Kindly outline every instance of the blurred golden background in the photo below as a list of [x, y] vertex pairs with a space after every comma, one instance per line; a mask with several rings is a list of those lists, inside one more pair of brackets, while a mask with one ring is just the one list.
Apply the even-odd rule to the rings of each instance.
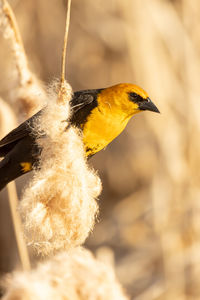
[[[118, 278], [133, 299], [142, 300], [170, 299], [171, 300], [200, 299], [200, 187], [199, 183], [200, 149], [199, 135], [200, 129], [199, 97], [200, 91], [200, 39], [199, 34], [200, 4], [199, 0], [113, 0], [107, 1], [93, 0], [72, 0], [69, 46], [67, 56], [67, 77], [74, 90], [105, 87], [122, 82], [135, 83], [147, 90], [151, 98], [161, 111], [161, 115], [145, 112], [135, 116], [121, 135], [110, 145], [91, 160], [91, 164], [98, 170], [103, 182], [103, 191], [99, 201], [100, 209], [99, 220], [86, 245], [100, 257], [114, 262]], [[17, 0], [9, 0], [18, 22], [31, 68], [45, 84], [60, 76], [61, 60], [66, 7], [64, 1], [37, 0], [33, 1]], [[18, 263], [18, 255], [8, 206], [6, 189], [0, 194], [0, 273], [12, 270]], [[17, 85], [16, 72], [13, 67], [12, 54], [8, 42], [0, 36], [0, 95], [9, 102], [14, 112], [16, 108], [11, 102], [12, 89]], [[17, 180], [19, 196], [28, 176], [24, 177]]]

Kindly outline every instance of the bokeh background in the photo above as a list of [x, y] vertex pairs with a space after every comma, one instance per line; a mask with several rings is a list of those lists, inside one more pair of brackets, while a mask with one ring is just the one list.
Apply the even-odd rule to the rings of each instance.
[[[103, 182], [103, 191], [99, 200], [100, 210], [99, 221], [87, 242], [87, 246], [102, 259], [112, 261], [115, 266], [118, 278], [133, 299], [142, 300], [171, 300], [200, 299], [200, 186], [199, 182], [200, 156], [200, 99], [200, 37], [199, 33], [200, 5], [199, 0], [116, 0], [105, 1], [95, 0], [72, 0], [72, 6], [69, 45], [67, 56], [67, 77], [74, 90], [105, 87], [122, 82], [136, 83], [144, 88], [161, 111], [160, 115], [149, 112], [145, 112], [135, 116], [121, 135], [105, 150], [96, 155], [90, 162], [99, 172]], [[9, 0], [18, 22], [31, 68], [46, 85], [59, 76], [60, 70], [66, 7], [64, 1], [37, 0], [33, 1], [21, 0]], [[0, 270], [1, 274], [13, 269], [19, 261], [7, 198], [6, 188], [0, 195]], [[12, 105], [10, 95], [17, 82], [12, 59], [12, 52], [7, 41], [0, 36], [0, 95], [10, 104], [13, 111], [17, 111], [16, 103]], [[18, 194], [30, 176], [25, 176], [17, 180]], [[23, 114], [17, 117], [24, 118]]]

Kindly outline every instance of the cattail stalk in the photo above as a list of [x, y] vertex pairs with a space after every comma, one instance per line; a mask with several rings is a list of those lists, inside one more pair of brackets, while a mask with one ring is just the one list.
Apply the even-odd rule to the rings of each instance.
[[13, 88], [10, 94], [10, 100], [16, 103], [16, 109], [18, 114], [21, 114], [23, 111], [28, 117], [38, 110], [44, 105], [46, 98], [46, 93], [41, 83], [35, 75], [31, 71], [28, 66], [28, 62], [24, 47], [20, 33], [15, 16], [10, 6], [6, 0], [0, 0], [0, 28], [3, 33], [5, 39], [9, 40], [11, 49], [13, 50], [14, 62], [18, 73], [17, 84], [16, 88]]
[[69, 28], [70, 20], [71, 1], [72, 0], [68, 0], [67, 3], [67, 10], [65, 27], [64, 44], [63, 42], [62, 60], [61, 71], [60, 88], [58, 94], [58, 103], [63, 104], [66, 102], [66, 90], [65, 77], [66, 59], [66, 55], [68, 39]]
[[14, 51], [14, 55], [20, 57], [16, 57], [16, 66], [18, 71], [19, 77], [19, 84], [22, 85], [27, 81], [30, 80], [30, 76], [31, 77], [29, 72], [27, 72], [28, 68], [28, 63], [24, 47], [21, 36], [16, 19], [14, 14], [9, 4], [6, 0], [1, 0], [3, 4], [3, 5], [2, 9], [6, 17], [10, 27], [12, 30], [14, 34], [13, 33], [14, 42], [15, 46], [18, 51]]
[[[11, 214], [14, 229], [17, 245], [19, 255], [21, 263], [23, 270], [29, 270], [30, 268], [30, 264], [29, 257], [25, 241], [23, 235], [23, 231], [21, 221], [18, 210], [17, 211], [18, 201], [18, 197], [17, 195], [15, 182], [10, 182], [7, 186], [8, 197]], [[14, 113], [10, 107], [4, 100], [0, 98], [0, 135], [1, 137], [11, 130], [16, 126], [16, 118], [14, 114]]]
[[22, 267], [24, 271], [30, 270], [31, 266], [28, 252], [26, 244], [23, 235], [23, 233], [21, 221], [19, 214], [17, 210], [18, 204], [18, 199], [15, 182], [10, 182], [7, 186], [8, 196], [9, 200], [9, 204], [11, 212], [12, 219], [17, 245], [19, 255]]

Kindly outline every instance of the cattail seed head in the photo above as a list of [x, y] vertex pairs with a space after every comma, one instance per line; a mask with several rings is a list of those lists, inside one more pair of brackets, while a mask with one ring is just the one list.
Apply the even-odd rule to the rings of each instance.
[[30, 272], [17, 272], [7, 278], [4, 285], [6, 289], [6, 292], [2, 300], [41, 300], [45, 299], [52, 300], [128, 300], [116, 279], [112, 268], [94, 258], [88, 250], [78, 247], [66, 252], [61, 253], [57, 255], [50, 260], [42, 264], [38, 265], [38, 267]]
[[[87, 164], [83, 145], [81, 135], [78, 129], [71, 127], [67, 128], [69, 124], [67, 122], [70, 112], [69, 101], [62, 105], [57, 103], [56, 95], [53, 95], [47, 106], [34, 127], [36, 135], [38, 131], [38, 144], [42, 147], [42, 151], [40, 159], [39, 169], [34, 170], [34, 174], [33, 179], [25, 191], [20, 206], [21, 215], [24, 221], [25, 231], [29, 243], [40, 254], [45, 255], [49, 255], [64, 248], [67, 249], [79, 245], [83, 243], [94, 226], [95, 218], [98, 211], [98, 206], [95, 200], [101, 192], [101, 182], [99, 178], [91, 168]], [[66, 89], [68, 89], [68, 100], [71, 100], [71, 87], [66, 83]], [[40, 137], [41, 132], [45, 133], [45, 137]]]

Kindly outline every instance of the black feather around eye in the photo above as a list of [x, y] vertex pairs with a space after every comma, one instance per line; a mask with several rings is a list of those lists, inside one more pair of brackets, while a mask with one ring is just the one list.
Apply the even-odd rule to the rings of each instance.
[[130, 100], [133, 102], [138, 103], [144, 101], [144, 99], [139, 95], [136, 93], [132, 92], [130, 93], [129, 94]]

